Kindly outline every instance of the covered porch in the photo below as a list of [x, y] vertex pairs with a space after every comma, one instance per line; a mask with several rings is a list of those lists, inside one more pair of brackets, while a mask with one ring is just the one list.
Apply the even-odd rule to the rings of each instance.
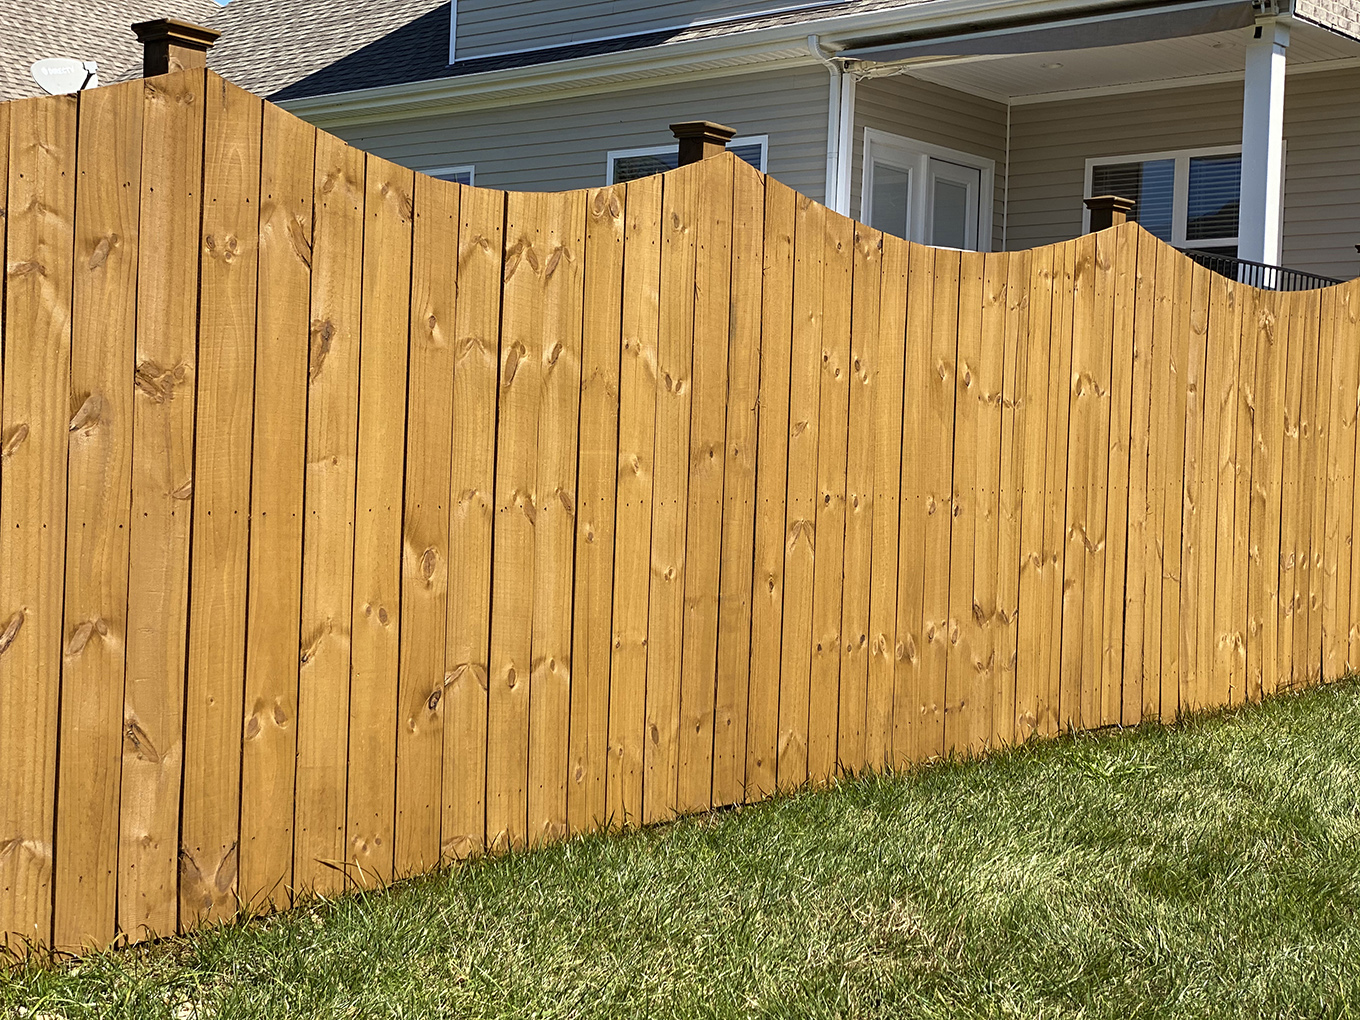
[[[1114, 194], [1133, 202], [1130, 217], [1182, 250], [1201, 252], [1222, 271], [1248, 273], [1252, 264], [1290, 269], [1308, 286], [1360, 274], [1360, 42], [1279, 8], [1236, 2], [1160, 5], [1056, 22], [990, 26], [944, 36], [851, 42], [835, 55], [840, 66], [837, 165], [830, 205], [875, 226], [925, 243], [986, 250], [1015, 250], [1061, 240], [1092, 229], [1088, 197]], [[1266, 273], [1258, 282], [1284, 287], [1286, 274]]]

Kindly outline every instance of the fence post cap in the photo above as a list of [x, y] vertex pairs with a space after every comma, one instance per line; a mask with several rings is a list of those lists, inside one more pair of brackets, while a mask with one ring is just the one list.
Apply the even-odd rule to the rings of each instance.
[[200, 49], [205, 51], [211, 48], [221, 35], [220, 31], [173, 18], [161, 18], [133, 24], [131, 27], [137, 38], [142, 43], [166, 41], [188, 48]]
[[669, 125], [671, 131], [678, 140], [695, 139], [724, 145], [736, 136], [736, 129], [711, 121], [701, 120], [676, 123]]
[[1101, 195], [1087, 198], [1083, 201], [1089, 210], [1109, 210], [1115, 212], [1122, 212], [1125, 216], [1133, 210], [1136, 204], [1135, 200], [1116, 195]]

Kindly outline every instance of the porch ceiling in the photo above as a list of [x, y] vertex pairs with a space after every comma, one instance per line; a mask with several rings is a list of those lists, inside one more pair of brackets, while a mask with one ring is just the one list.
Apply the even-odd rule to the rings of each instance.
[[[931, 58], [899, 65], [898, 71], [944, 86], [1004, 102], [1041, 102], [1089, 92], [1130, 87], [1167, 87], [1204, 80], [1229, 80], [1242, 75], [1245, 65], [1245, 49], [1253, 34], [1251, 27], [1217, 33], [1096, 48], [995, 55]], [[1360, 44], [1315, 26], [1294, 21], [1288, 56], [1290, 70], [1360, 64]], [[889, 69], [884, 66], [869, 71], [878, 75]]]

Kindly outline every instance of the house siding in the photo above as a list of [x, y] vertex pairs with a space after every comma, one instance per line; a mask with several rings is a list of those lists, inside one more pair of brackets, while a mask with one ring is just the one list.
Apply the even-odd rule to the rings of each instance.
[[335, 129], [347, 142], [417, 170], [474, 163], [477, 186], [513, 190], [550, 191], [601, 186], [606, 181], [606, 157], [609, 150], [674, 144], [668, 124], [705, 118], [727, 124], [743, 136], [768, 135], [767, 172], [789, 186], [820, 201], [825, 190], [828, 83], [826, 70], [813, 67], [743, 74], [586, 96], [346, 126]]
[[1006, 106], [907, 76], [866, 80], [856, 86], [850, 209], [855, 217], [863, 219], [862, 193], [866, 128], [873, 128], [920, 141], [940, 145], [995, 161], [993, 216], [993, 249], [1002, 248], [1006, 146]]
[[500, 0], [455, 0], [457, 13], [455, 48], [457, 60], [493, 54], [514, 52], [686, 26], [697, 22], [752, 15], [804, 5], [795, 0], [664, 0], [649, 3], [644, 0], [618, 0], [614, 2], [575, 3], [570, 0], [523, 0], [507, 3]]
[[[1014, 251], [1072, 237], [1081, 231], [1085, 162], [1089, 158], [1234, 144], [1241, 141], [1242, 85], [1227, 83], [1012, 107], [1007, 246]], [[1354, 250], [1360, 236], [1360, 68], [1289, 75], [1286, 86], [1284, 134], [1286, 142], [1283, 263], [1287, 266], [1347, 280], [1360, 273], [1360, 256]]]

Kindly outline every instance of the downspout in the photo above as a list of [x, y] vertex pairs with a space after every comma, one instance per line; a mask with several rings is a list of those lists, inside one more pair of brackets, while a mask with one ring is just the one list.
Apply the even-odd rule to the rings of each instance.
[[846, 216], [850, 216], [855, 113], [856, 86], [857, 82], [856, 76], [843, 68], [841, 78], [837, 178], [837, 190], [834, 203], [829, 203], [834, 210]]
[[842, 69], [821, 47], [819, 36], [814, 34], [807, 37], [809, 51], [815, 60], [827, 67], [830, 77], [826, 163], [825, 204], [834, 211], [843, 212], [837, 205], [839, 194], [838, 182], [842, 77]]

